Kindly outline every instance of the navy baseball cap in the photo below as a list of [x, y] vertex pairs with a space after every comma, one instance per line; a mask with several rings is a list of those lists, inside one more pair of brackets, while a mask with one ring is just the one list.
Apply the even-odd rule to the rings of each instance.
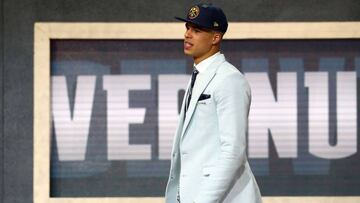
[[186, 18], [174, 17], [177, 19], [185, 22], [192, 23], [200, 27], [205, 28], [212, 30], [219, 31], [223, 33], [227, 31], [228, 24], [227, 19], [224, 13], [221, 8], [213, 6], [212, 4], [206, 4], [202, 3], [194, 6], [189, 9], [188, 13]]

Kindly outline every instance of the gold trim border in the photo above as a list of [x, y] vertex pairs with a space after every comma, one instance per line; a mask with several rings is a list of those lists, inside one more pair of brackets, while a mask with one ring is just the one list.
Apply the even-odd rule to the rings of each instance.
[[[39, 22], [34, 24], [34, 133], [34, 166], [33, 175], [34, 203], [96, 203], [100, 202], [107, 203], [157, 203], [164, 202], [164, 198], [153, 198], [149, 197], [137, 198], [50, 198], [50, 129], [50, 39], [124, 39], [165, 40], [172, 39], [176, 40], [183, 39], [183, 34], [185, 29], [183, 23], [45, 23]], [[360, 38], [360, 22], [296, 22], [292, 23], [284, 22], [278, 23], [229, 23], [229, 29], [224, 38], [227, 39], [243, 40], [248, 39], [345, 39]], [[360, 202], [360, 196], [348, 196], [342, 197], [328, 196], [324, 197], [312, 196], [286, 197], [288, 196], [277, 196], [275, 197], [263, 197], [264, 203], [351, 203]]]

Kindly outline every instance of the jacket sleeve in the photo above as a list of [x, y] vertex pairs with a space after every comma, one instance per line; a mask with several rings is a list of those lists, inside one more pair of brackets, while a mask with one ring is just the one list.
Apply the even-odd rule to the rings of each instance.
[[218, 119], [220, 145], [220, 156], [216, 163], [216, 165], [211, 172], [210, 176], [206, 177], [201, 184], [200, 191], [194, 200], [197, 203], [215, 203], [223, 201], [232, 186], [236, 174], [240, 167], [246, 163], [246, 134], [249, 110], [251, 101], [251, 94], [249, 85], [247, 81], [241, 73], [236, 72], [227, 75], [213, 93], [216, 104], [216, 108]]

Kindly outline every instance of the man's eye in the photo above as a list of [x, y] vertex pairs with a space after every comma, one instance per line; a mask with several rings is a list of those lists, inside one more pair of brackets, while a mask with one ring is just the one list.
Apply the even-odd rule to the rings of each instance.
[[198, 29], [193, 30], [198, 33], [198, 32], [202, 32]]

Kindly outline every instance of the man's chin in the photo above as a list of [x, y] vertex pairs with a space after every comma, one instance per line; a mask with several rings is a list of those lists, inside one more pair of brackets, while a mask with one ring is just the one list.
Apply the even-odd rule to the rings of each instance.
[[184, 49], [184, 54], [188, 56], [192, 56], [192, 53], [189, 51]]

